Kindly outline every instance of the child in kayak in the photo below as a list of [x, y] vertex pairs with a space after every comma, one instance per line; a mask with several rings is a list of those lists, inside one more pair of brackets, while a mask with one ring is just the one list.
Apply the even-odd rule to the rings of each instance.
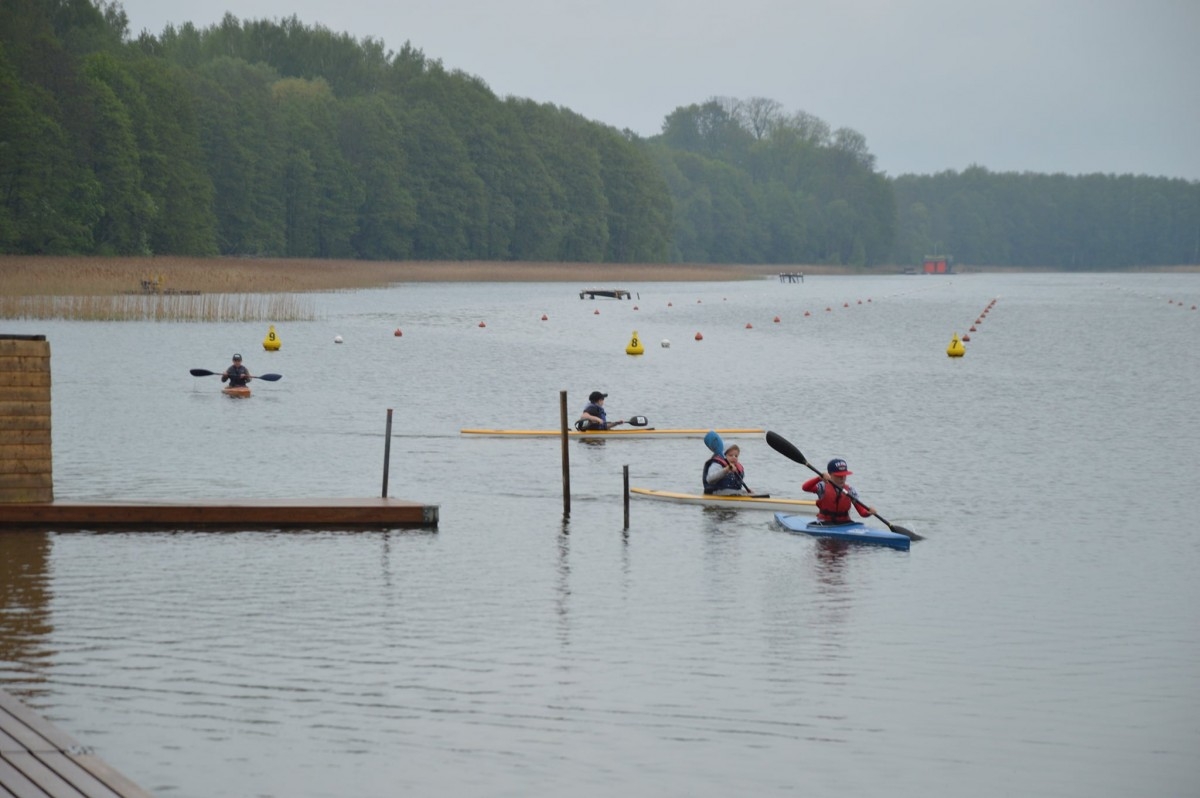
[[802, 490], [817, 495], [816, 504], [818, 511], [818, 521], [833, 524], [851, 523], [850, 508], [852, 504], [859, 515], [865, 518], [874, 515], [874, 509], [859, 502], [854, 488], [846, 484], [846, 477], [852, 474], [844, 459], [836, 458], [828, 462], [826, 472], [810, 479], [801, 486]]
[[726, 449], [723, 456], [715, 454], [705, 463], [703, 474], [703, 493], [711, 495], [738, 495], [750, 491], [743, 482], [744, 468], [740, 462], [740, 446], [733, 444]]
[[242, 363], [242, 356], [236, 352], [232, 357], [232, 364], [221, 374], [221, 382], [229, 381], [230, 387], [244, 387], [253, 378], [249, 371]]
[[605, 409], [603, 407], [607, 394], [594, 390], [589, 397], [589, 403], [583, 410], [575, 425], [579, 431], [596, 430], [606, 430], [627, 422], [623, 420], [608, 422]]

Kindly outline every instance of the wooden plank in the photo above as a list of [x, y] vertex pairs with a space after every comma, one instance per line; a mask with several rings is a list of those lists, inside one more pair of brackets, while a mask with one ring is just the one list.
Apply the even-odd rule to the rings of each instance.
[[83, 747], [72, 736], [59, 729], [7, 692], [0, 689], [0, 723], [6, 731], [32, 751], [49, 751]]
[[205, 527], [330, 529], [364, 527], [380, 528], [437, 526], [439, 506], [394, 499], [365, 499], [200, 500], [182, 503], [148, 502], [93, 502], [13, 503], [5, 506], [0, 527], [84, 529], [107, 528], [201, 528]]
[[27, 459], [46, 459], [49, 454], [43, 444], [39, 443], [34, 444], [18, 443], [2, 443], [0, 447], [0, 460], [23, 461]]
[[0, 689], [0, 796], [14, 795], [59, 798], [151, 798], [148, 793], [83, 747], [75, 739], [23, 704], [13, 696]]
[[[79, 798], [86, 793], [76, 788], [68, 781], [34, 754], [29, 752], [4, 755], [6, 759], [22, 774], [41, 789], [45, 795], [51, 798]], [[63, 756], [54, 752], [42, 756]], [[116, 795], [109, 790], [107, 798]]]
[[6, 425], [0, 425], [0, 444], [6, 445], [13, 444], [22, 444], [48, 446], [52, 446], [52, 432], [48, 425], [38, 429], [20, 429], [10, 428]]
[[51, 390], [47, 387], [7, 386], [0, 389], [0, 396], [7, 402], [35, 402], [49, 404], [51, 399]]
[[12, 430], [50, 430], [50, 413], [48, 407], [45, 414], [37, 415], [14, 415], [6, 416], [0, 412], [0, 427], [6, 427]]
[[87, 798], [123, 798], [119, 794], [79, 765], [72, 757], [61, 751], [43, 752], [29, 755], [35, 758], [50, 771], [50, 775], [56, 776], [76, 791], [64, 795], [64, 798], [81, 795]]
[[0, 489], [40, 489], [53, 488], [53, 476], [50, 472], [36, 473], [5, 473], [0, 463]]
[[38, 356], [48, 358], [50, 354], [50, 346], [48, 341], [42, 340], [27, 340], [7, 338], [0, 338], [0, 357], [21, 356]]
[[37, 387], [48, 389], [52, 386], [50, 371], [45, 369], [35, 371], [27, 370], [17, 370], [9, 368], [10, 364], [0, 360], [0, 389], [11, 387]]
[[51, 416], [50, 401], [7, 401], [0, 397], [0, 418], [11, 417], [16, 418], [25, 417]]
[[[24, 746], [0, 727], [0, 754], [11, 752], [27, 750]], [[7, 713], [0, 713], [0, 714], [10, 719], [10, 723], [13, 719]]]
[[124, 798], [152, 798], [151, 794], [114, 769], [96, 756], [88, 754], [83, 754], [72, 757], [75, 762]]
[[[15, 506], [31, 504], [45, 504], [53, 501], [52, 489], [42, 488], [0, 488], [0, 507], [6, 508], [5, 513], [8, 506]], [[4, 527], [6, 523], [0, 522], [0, 528]]]
[[0, 754], [0, 790], [4, 790], [3, 795], [19, 798], [46, 798], [46, 792], [40, 788], [5, 758], [4, 754]]

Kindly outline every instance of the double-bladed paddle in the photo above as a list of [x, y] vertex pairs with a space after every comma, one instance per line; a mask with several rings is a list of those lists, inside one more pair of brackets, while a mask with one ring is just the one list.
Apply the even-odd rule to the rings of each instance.
[[[608, 422], [607, 426], [603, 428], [605, 430], [610, 429], [618, 424], [623, 423], [636, 427], [644, 427], [648, 425], [648, 421], [647, 417], [638, 415], [622, 420], [612, 422]], [[598, 431], [599, 428], [585, 427], [580, 426], [585, 422], [581, 419], [576, 421], [576, 429], [581, 432], [585, 432]]]
[[[217, 376], [224, 372], [216, 372], [204, 369], [194, 368], [190, 370], [191, 375], [199, 377], [208, 376]], [[255, 375], [250, 378], [270, 381], [277, 381], [282, 378], [282, 374], [271, 373]]]
[[[786, 457], [798, 463], [806, 466], [816, 474], [821, 475], [821, 471], [809, 463], [800, 450], [787, 440], [773, 431], [766, 431], [766, 440], [769, 446]], [[892, 532], [906, 536], [911, 540], [921, 540], [925, 538], [903, 527], [891, 523], [877, 513], [871, 513], [874, 517], [887, 526]], [[840, 494], [847, 494], [842, 488], [829, 482]], [[861, 500], [856, 500], [851, 496], [852, 501], [862, 505]]]
[[[715, 430], [710, 429], [704, 438], [705, 445], [715, 454], [724, 457], [726, 448], [722, 438]], [[754, 494], [753, 490], [741, 480], [741, 485], [748, 493], [753, 494], [760, 498], [765, 498], [769, 494]]]

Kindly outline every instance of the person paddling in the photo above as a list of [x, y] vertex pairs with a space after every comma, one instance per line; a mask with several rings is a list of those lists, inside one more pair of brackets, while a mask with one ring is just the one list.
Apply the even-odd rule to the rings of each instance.
[[751, 490], [743, 483], [744, 468], [740, 462], [740, 447], [734, 443], [726, 449], [723, 455], [715, 454], [705, 462], [703, 473], [703, 493], [710, 495], [737, 495]]
[[622, 420], [608, 422], [604, 404], [607, 394], [594, 390], [589, 397], [589, 403], [585, 407], [575, 425], [577, 429], [581, 431], [610, 429], [626, 422]]
[[232, 357], [232, 364], [221, 374], [221, 382], [229, 381], [230, 387], [245, 387], [249, 381], [253, 378], [249, 371], [242, 363], [242, 356], [236, 352]]
[[834, 524], [851, 523], [850, 508], [852, 504], [861, 517], [869, 517], [875, 514], [874, 508], [868, 507], [859, 502], [854, 488], [846, 484], [846, 477], [852, 474], [844, 459], [836, 458], [829, 461], [826, 471], [806, 481], [801, 487], [803, 491], [817, 494], [818, 522]]

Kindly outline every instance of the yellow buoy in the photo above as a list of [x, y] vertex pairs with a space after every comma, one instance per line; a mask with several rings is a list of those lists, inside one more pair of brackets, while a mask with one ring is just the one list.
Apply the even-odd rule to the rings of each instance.
[[263, 341], [263, 346], [266, 351], [275, 351], [280, 349], [281, 343], [276, 333], [273, 325], [271, 325], [267, 334]]
[[631, 338], [625, 350], [626, 353], [630, 355], [640, 355], [644, 353], [644, 346], [638, 335], [638, 331], [633, 331]]
[[954, 332], [952, 340], [947, 348], [946, 352], [949, 357], [962, 357], [965, 353], [965, 347], [957, 335], [958, 334]]

